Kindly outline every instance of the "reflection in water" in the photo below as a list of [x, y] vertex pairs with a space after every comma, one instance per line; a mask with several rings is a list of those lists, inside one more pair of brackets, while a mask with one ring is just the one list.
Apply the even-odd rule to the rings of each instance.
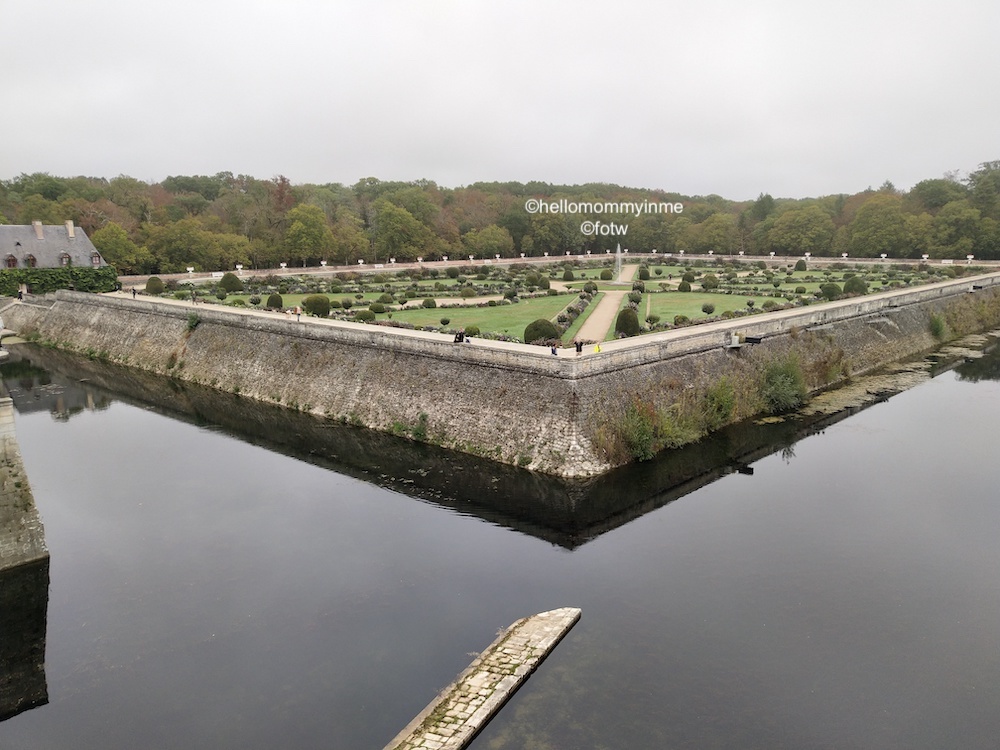
[[14, 402], [15, 407], [20, 414], [47, 411], [58, 421], [67, 421], [74, 415], [85, 411], [105, 410], [113, 400], [110, 395], [87, 386], [85, 380], [65, 376], [35, 365], [31, 360], [15, 357], [0, 365], [0, 375], [3, 379], [4, 389]]
[[971, 382], [978, 382], [984, 380], [1000, 380], [1000, 345], [988, 350], [982, 357], [969, 359], [957, 366], [955, 370], [960, 380]]
[[48, 702], [47, 688], [44, 668], [49, 576], [48, 559], [40, 562], [21, 566], [0, 574], [0, 722]]
[[0, 369], [18, 411], [49, 409], [57, 419], [67, 418], [80, 409], [104, 409], [116, 398], [206, 426], [217, 426], [234, 436], [342, 473], [508, 527], [563, 547], [572, 549], [733, 472], [753, 474], [751, 464], [778, 451], [787, 464], [794, 456], [794, 443], [856, 413], [861, 407], [846, 408], [836, 413], [743, 423], [718, 432], [693, 445], [659, 455], [655, 461], [627, 466], [591, 480], [566, 480], [375, 432], [321, 420], [309, 415], [223, 393], [210, 388], [28, 345], [13, 346], [13, 360]]
[[[805, 441], [798, 438], [823, 422], [752, 425], [717, 436], [687, 453], [693, 468], [680, 465], [674, 453], [587, 484], [562, 482], [194, 388], [84, 361], [50, 371], [103, 397], [103, 385], [146, 408], [120, 404], [57, 424], [44, 412], [20, 420], [21, 443], [37, 489], [53, 556], [46, 652], [50, 705], [0, 724], [0, 747], [113, 748], [381, 748], [502, 626], [525, 614], [567, 604], [583, 607], [584, 619], [472, 746], [486, 750], [520, 747], [765, 747], [994, 748], [1000, 729], [1000, 640], [995, 451], [990, 438], [1000, 405], [1000, 388], [939, 378]], [[752, 470], [753, 476], [729, 476], [635, 522], [624, 523], [726, 472]], [[796, 457], [753, 458], [794, 446]]]

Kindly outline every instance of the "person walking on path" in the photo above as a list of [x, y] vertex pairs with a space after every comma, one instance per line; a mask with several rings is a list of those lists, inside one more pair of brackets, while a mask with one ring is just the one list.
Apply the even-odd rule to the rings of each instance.
[[583, 343], [581, 340], [577, 339], [575, 342], [576, 355], [579, 356], [581, 355], [583, 348]]

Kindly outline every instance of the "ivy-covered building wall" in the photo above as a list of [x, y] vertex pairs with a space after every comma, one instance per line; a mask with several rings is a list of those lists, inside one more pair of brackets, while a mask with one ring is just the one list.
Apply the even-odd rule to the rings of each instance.
[[108, 264], [84, 232], [70, 221], [60, 225], [44, 225], [37, 221], [29, 225], [0, 225], [0, 295], [13, 296], [23, 287], [32, 294], [42, 294], [62, 289], [90, 292], [114, 291], [117, 283], [117, 271]]

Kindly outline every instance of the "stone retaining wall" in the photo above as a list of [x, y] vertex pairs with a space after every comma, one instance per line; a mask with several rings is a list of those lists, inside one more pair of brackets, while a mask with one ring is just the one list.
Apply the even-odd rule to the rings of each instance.
[[14, 429], [14, 417], [13, 404], [11, 398], [0, 398], [0, 572], [48, 559], [49, 554], [46, 546], [42, 524], [37, 511], [22, 461]]
[[[4, 312], [8, 327], [60, 347], [322, 416], [418, 439], [503, 462], [566, 477], [594, 476], [625, 460], [607, 449], [608, 436], [630, 404], [640, 401], [665, 410], [724, 376], [750, 383], [772, 359], [793, 352], [800, 360], [814, 390], [931, 348], [939, 342], [930, 334], [930, 315], [946, 316], [956, 329], [972, 325], [983, 329], [1000, 325], [1000, 273], [969, 279], [680, 329], [602, 345], [602, 354], [550, 356], [548, 349], [480, 340], [459, 346], [443, 335], [351, 323], [330, 324], [239, 313], [209, 306], [197, 306], [197, 326], [192, 325], [193, 308], [130, 299], [59, 291], [52, 306], [16, 305]], [[727, 349], [734, 336], [761, 342]]]

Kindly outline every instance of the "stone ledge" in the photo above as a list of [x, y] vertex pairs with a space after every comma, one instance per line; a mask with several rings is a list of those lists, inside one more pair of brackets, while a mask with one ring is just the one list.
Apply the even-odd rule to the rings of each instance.
[[518, 620], [501, 633], [493, 643], [479, 656], [386, 746], [384, 750], [459, 750], [466, 747], [545, 658], [580, 618], [581, 610], [577, 608], [560, 608]]

